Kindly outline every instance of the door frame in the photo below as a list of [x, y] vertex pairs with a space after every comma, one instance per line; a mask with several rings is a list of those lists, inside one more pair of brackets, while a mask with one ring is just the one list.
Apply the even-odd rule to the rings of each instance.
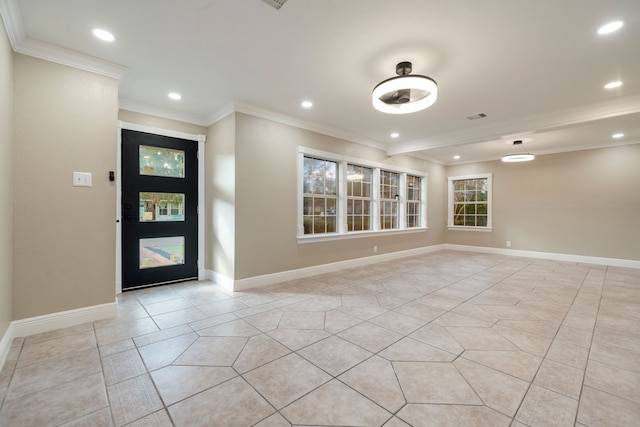
[[204, 280], [206, 277], [206, 271], [204, 267], [205, 247], [204, 237], [205, 217], [205, 157], [204, 152], [206, 139], [206, 135], [199, 135], [186, 133], [159, 128], [120, 121], [118, 121], [117, 144], [116, 194], [116, 284], [116, 295], [122, 293], [122, 205], [122, 150], [121, 146], [122, 142], [122, 130], [130, 130], [183, 139], [192, 141], [198, 144], [198, 257], [198, 280]]

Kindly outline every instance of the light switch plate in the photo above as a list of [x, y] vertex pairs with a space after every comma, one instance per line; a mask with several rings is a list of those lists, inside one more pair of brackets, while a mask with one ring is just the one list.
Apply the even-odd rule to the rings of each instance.
[[73, 172], [73, 186], [80, 186], [91, 187], [92, 185], [92, 174], [87, 172]]

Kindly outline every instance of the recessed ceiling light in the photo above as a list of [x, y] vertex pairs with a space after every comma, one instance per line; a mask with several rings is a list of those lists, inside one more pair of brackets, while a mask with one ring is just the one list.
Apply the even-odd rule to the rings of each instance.
[[599, 28], [597, 32], [599, 33], [597, 34], [608, 34], [614, 32], [618, 30], [623, 26], [623, 22], [621, 21], [615, 21], [606, 24]]
[[616, 133], [612, 135], [612, 138], [620, 138], [624, 137], [624, 133]]
[[390, 137], [393, 138], [397, 138], [399, 137], [399, 133], [398, 132], [394, 132], [390, 134]]
[[172, 92], [168, 94], [168, 97], [173, 100], [179, 100], [183, 97], [178, 93], [174, 92]]
[[115, 40], [115, 39], [114, 35], [109, 32], [105, 30], [96, 28], [92, 31], [94, 35], [98, 38], [102, 40], [111, 42]]
[[312, 108], [313, 104], [311, 101], [306, 100], [302, 102], [301, 101], [301, 106], [306, 109]]
[[611, 89], [620, 87], [623, 83], [620, 81], [615, 81], [609, 83], [604, 86], [605, 89]]
[[460, 155], [454, 155], [453, 158], [454, 160], [458, 160], [460, 159]]

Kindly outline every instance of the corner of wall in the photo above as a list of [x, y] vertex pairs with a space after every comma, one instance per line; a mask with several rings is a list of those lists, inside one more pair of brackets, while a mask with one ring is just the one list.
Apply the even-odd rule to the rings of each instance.
[[[0, 279], [0, 343], [4, 342], [10, 334], [10, 325], [13, 318], [13, 250], [13, 212], [14, 158], [14, 95], [13, 86], [14, 75], [13, 71], [14, 63], [14, 56], [7, 33], [2, 20], [0, 18], [0, 207], [0, 236]], [[0, 344], [0, 363], [4, 360], [3, 348]]]

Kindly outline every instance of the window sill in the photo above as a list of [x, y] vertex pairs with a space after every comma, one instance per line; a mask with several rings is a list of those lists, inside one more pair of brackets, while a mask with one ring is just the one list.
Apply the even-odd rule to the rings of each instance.
[[455, 226], [448, 226], [448, 230], [453, 231], [465, 231], [486, 232], [492, 232], [492, 228], [490, 227], [475, 227]]
[[429, 227], [418, 227], [409, 229], [395, 230], [365, 231], [360, 232], [338, 233], [315, 235], [298, 236], [297, 239], [298, 244], [304, 244], [309, 243], [329, 241], [350, 239], [372, 237], [376, 236], [395, 235], [425, 232]]

